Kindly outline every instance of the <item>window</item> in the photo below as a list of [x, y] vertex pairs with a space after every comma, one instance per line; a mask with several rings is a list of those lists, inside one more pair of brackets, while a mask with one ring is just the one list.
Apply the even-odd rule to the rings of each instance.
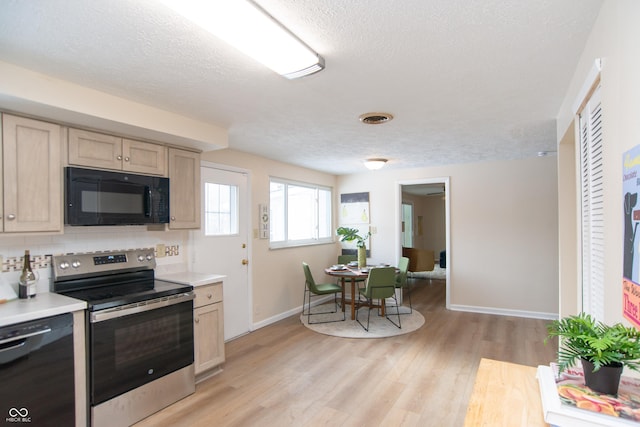
[[205, 219], [205, 235], [210, 236], [216, 236], [233, 235], [238, 234], [238, 187], [233, 185], [217, 184], [207, 182], [205, 185], [205, 207], [204, 211]]
[[331, 216], [332, 208], [332, 193], [330, 188], [278, 179], [271, 178], [270, 183], [270, 242], [272, 248], [324, 243], [332, 242]]

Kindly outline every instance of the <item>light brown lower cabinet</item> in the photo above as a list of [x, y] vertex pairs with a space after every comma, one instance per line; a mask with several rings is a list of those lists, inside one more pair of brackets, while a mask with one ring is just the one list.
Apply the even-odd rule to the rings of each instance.
[[200, 381], [218, 372], [225, 359], [224, 344], [224, 321], [222, 295], [222, 282], [194, 287], [195, 298], [194, 303], [194, 352], [196, 381]]

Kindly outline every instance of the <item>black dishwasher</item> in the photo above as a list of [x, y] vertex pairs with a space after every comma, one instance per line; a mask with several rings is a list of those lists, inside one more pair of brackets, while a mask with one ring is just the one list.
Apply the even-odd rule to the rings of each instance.
[[70, 313], [61, 315], [0, 327], [0, 425], [61, 426], [73, 426], [75, 422], [75, 402], [73, 340], [73, 318]]

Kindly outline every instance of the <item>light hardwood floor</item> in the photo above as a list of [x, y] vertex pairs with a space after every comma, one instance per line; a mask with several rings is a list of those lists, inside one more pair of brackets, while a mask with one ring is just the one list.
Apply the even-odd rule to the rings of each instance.
[[156, 426], [452, 426], [462, 426], [479, 362], [482, 357], [533, 366], [549, 363], [555, 359], [556, 342], [544, 345], [546, 321], [540, 320], [451, 311], [445, 309], [445, 281], [414, 280], [413, 305], [426, 317], [426, 324], [416, 332], [396, 337], [380, 339], [344, 339], [317, 334], [304, 327], [296, 315], [226, 344], [226, 361], [223, 372], [199, 384], [194, 394], [138, 423], [137, 427]]

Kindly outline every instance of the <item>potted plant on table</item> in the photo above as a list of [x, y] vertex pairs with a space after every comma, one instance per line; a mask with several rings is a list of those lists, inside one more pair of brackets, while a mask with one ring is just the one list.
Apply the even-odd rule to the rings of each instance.
[[363, 236], [358, 235], [359, 230], [352, 228], [344, 227], [340, 227], [336, 230], [336, 234], [340, 236], [340, 241], [356, 241], [357, 252], [358, 266], [360, 268], [366, 267], [366, 249], [365, 242], [370, 236], [372, 232], [368, 232]]
[[632, 327], [626, 327], [620, 323], [611, 326], [595, 320], [590, 314], [581, 313], [577, 315], [570, 316], [554, 321], [547, 326], [548, 337], [545, 342], [552, 337], [559, 337], [558, 362], [560, 372], [575, 364], [579, 358], [582, 363], [586, 386], [597, 392], [616, 395], [621, 375], [624, 366], [640, 372], [640, 331]]

